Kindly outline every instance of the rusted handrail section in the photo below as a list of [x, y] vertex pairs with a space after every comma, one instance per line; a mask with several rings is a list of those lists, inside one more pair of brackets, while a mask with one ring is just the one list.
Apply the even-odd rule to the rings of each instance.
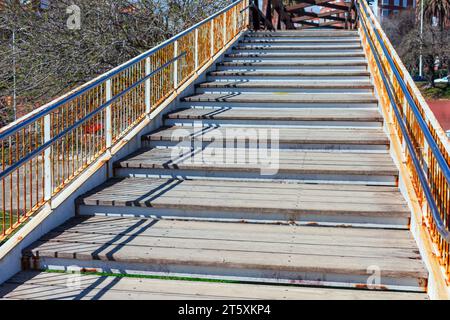
[[439, 258], [448, 278], [450, 274], [450, 260], [449, 253], [450, 233], [449, 228], [450, 210], [449, 206], [450, 202], [450, 145], [444, 131], [437, 121], [396, 53], [365, 0], [355, 0], [360, 32], [362, 36], [364, 48], [367, 54], [382, 108], [389, 116], [396, 133], [403, 148], [402, 157], [408, 169], [414, 190], [420, 205], [423, 209], [423, 221], [439, 252]]
[[0, 241], [4, 239], [27, 221], [29, 217], [40, 209], [77, 177], [91, 164], [109, 152], [113, 146], [118, 145], [123, 137], [153, 112], [169, 98], [176, 96], [177, 90], [191, 79], [233, 39], [248, 26], [248, 10], [242, 10], [248, 6], [248, 0], [238, 0], [213, 15], [157, 46], [38, 109], [0, 130]]

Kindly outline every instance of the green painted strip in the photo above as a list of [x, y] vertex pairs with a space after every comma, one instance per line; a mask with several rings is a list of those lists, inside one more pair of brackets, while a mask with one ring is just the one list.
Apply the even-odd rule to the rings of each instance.
[[[121, 274], [110, 273], [102, 272], [81, 272], [80, 274], [85, 276], [92, 275], [100, 276], [105, 277], [131, 278], [149, 279], [170, 280], [186, 281], [199, 282], [204, 282], [225, 283], [242, 283], [244, 282], [229, 280], [210, 279], [204, 278], [186, 277], [168, 276], [146, 275]], [[49, 273], [53, 273], [70, 274], [66, 271], [54, 270], [47, 269], [43, 271]]]

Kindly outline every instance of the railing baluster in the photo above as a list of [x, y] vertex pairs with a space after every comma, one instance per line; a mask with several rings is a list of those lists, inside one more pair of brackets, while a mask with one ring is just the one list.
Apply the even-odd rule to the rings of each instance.
[[[174, 89], [177, 89], [178, 87], [178, 59], [176, 59], [173, 64], [173, 69], [174, 85]], [[174, 53], [173, 57], [176, 58], [178, 55], [178, 41], [175, 41], [174, 44]]]
[[[53, 193], [53, 169], [54, 167], [52, 161], [52, 151], [53, 147], [46, 147], [44, 154], [44, 173], [43, 171], [44, 179], [44, 201], [50, 201]], [[44, 117], [44, 143], [45, 143], [51, 140], [51, 114], [49, 114]]]
[[198, 48], [199, 42], [199, 29], [197, 28], [195, 29], [194, 40], [194, 70], [197, 71], [199, 66], [199, 46]]
[[210, 36], [211, 42], [210, 53], [211, 59], [214, 55], [214, 50], [215, 46], [214, 37], [214, 19], [212, 19], [210, 25]]
[[[105, 109], [105, 135], [106, 147], [107, 149], [111, 148], [112, 144], [113, 137], [112, 118], [112, 109], [111, 111], [112, 106], [108, 105]], [[105, 96], [106, 102], [110, 101], [112, 98], [112, 83], [111, 79], [108, 79], [105, 84]]]
[[[149, 77], [145, 82], [145, 105], [146, 109], [145, 110], [147, 114], [150, 114], [151, 110], [151, 81]], [[151, 70], [151, 62], [150, 57], [147, 57], [145, 60], [145, 75], [147, 76], [150, 74]]]
[[65, 188], [68, 183], [79, 176], [84, 170], [101, 156], [106, 155], [110, 156], [112, 147], [154, 108], [158, 106], [184, 83], [219, 52], [247, 25], [237, 20], [248, 15], [240, 9], [247, 7], [248, 0], [239, 0], [213, 15], [154, 48], [110, 71], [45, 106], [15, 123], [0, 129], [0, 136], [2, 160], [2, 170], [0, 174], [1, 199], [0, 204], [4, 208], [0, 214], [0, 241], [12, 232], [29, 217], [46, 203], [50, 203], [54, 195]]

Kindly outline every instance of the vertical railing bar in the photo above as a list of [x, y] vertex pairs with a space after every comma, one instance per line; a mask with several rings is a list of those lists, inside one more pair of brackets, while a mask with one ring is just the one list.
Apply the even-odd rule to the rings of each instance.
[[[106, 106], [104, 111], [74, 126], [77, 121], [98, 108], [102, 99], [111, 100], [117, 90], [139, 80], [141, 74], [150, 75], [153, 59], [148, 55], [139, 60], [139, 64], [135, 63], [106, 78], [95, 86], [90, 86], [56, 107], [37, 118], [21, 131], [17, 131], [9, 136], [9, 149], [4, 147], [8, 140], [2, 140], [2, 166], [8, 170], [8, 166], [13, 166], [10, 177], [5, 176], [0, 183], [3, 209], [0, 213], [0, 236], [5, 235], [6, 223], [10, 225], [8, 231], [13, 230], [34, 210], [46, 203], [51, 204], [51, 200], [55, 193], [63, 189], [73, 177], [90, 164], [103, 152], [110, 149], [116, 140], [123, 136], [125, 132], [143, 116], [142, 112], [145, 106], [145, 113], [151, 113], [152, 103], [157, 104], [171, 94], [206, 62], [209, 44], [210, 59], [225, 46], [237, 33], [238, 2], [234, 7], [230, 7], [210, 17], [209, 21], [188, 30], [172, 40], [173, 47], [166, 45], [153, 53], [161, 56], [161, 64], [170, 59], [176, 58], [181, 51], [188, 52], [182, 63], [175, 59], [172, 66], [167, 67], [168, 72], [161, 71], [158, 75], [159, 84], [149, 78], [124, 97], [120, 98], [120, 102]], [[44, 144], [48, 144], [35, 155], [28, 155]], [[18, 163], [21, 157], [30, 157], [25, 163]], [[173, 68], [173, 89], [171, 85], [170, 68]], [[118, 79], [117, 88], [113, 86]], [[10, 153], [9, 160], [5, 153]], [[11, 207], [8, 213], [7, 206]], [[74, 129], [68, 130], [72, 125]]]
[[211, 43], [210, 50], [210, 57], [212, 58], [214, 55], [214, 19], [212, 19], [210, 25], [210, 39]]
[[199, 58], [198, 54], [199, 50], [198, 45], [199, 41], [198, 40], [199, 34], [199, 30], [197, 27], [194, 32], [194, 70], [196, 71], [198, 70], [199, 62]]
[[[52, 156], [52, 149], [55, 147], [49, 147], [45, 149], [44, 156], [44, 173], [43, 171], [44, 179], [44, 199], [46, 202], [51, 200], [53, 190], [52, 165], [51, 154]], [[44, 143], [50, 141], [51, 137], [51, 114], [49, 114], [44, 117]]]
[[[176, 59], [173, 64], [173, 69], [174, 89], [176, 90], [178, 87], [178, 59]], [[176, 58], [178, 55], [178, 40], [174, 42], [174, 49], [173, 58]]]
[[[105, 135], [106, 147], [107, 149], [111, 148], [112, 144], [112, 115], [111, 104], [105, 108]], [[112, 83], [111, 79], [108, 79], [105, 83], [106, 101], [107, 101], [111, 100], [112, 96]]]
[[[145, 82], [145, 112], [148, 114], [150, 114], [151, 110], [151, 81], [150, 76]], [[145, 75], [147, 76], [150, 74], [151, 70], [151, 62], [150, 57], [147, 57], [145, 61]]]
[[223, 38], [222, 45], [224, 46], [228, 43], [227, 28], [227, 13], [229, 12], [224, 12], [223, 15], [223, 26], [222, 30], [223, 34]]

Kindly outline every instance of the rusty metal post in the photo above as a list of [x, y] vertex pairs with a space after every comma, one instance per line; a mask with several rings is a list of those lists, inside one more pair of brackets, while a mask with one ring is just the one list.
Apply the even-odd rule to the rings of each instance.
[[[44, 155], [44, 200], [47, 202], [51, 200], [53, 191], [53, 183], [52, 160], [51, 158], [52, 154], [52, 146], [45, 148]], [[51, 141], [51, 116], [52, 115], [48, 114], [44, 116], [44, 143]]]
[[[174, 68], [173, 72], [173, 76], [174, 82], [173, 80], [174, 86], [175, 91], [178, 87], [178, 59], [176, 59], [173, 64], [173, 68]], [[174, 44], [174, 57], [175, 59], [178, 55], [178, 41], [175, 41]]]
[[[145, 110], [147, 114], [150, 114], [151, 110], [151, 81], [149, 77], [145, 82], [145, 105], [146, 109]], [[151, 71], [151, 64], [150, 57], [147, 57], [145, 61], [145, 74], [146, 76], [150, 75]]]
[[[106, 149], [110, 149], [112, 145], [112, 115], [111, 104], [105, 108], [105, 131]], [[111, 100], [112, 98], [112, 83], [111, 79], [109, 79], [105, 82], [106, 90], [106, 100], [107, 102]]]

